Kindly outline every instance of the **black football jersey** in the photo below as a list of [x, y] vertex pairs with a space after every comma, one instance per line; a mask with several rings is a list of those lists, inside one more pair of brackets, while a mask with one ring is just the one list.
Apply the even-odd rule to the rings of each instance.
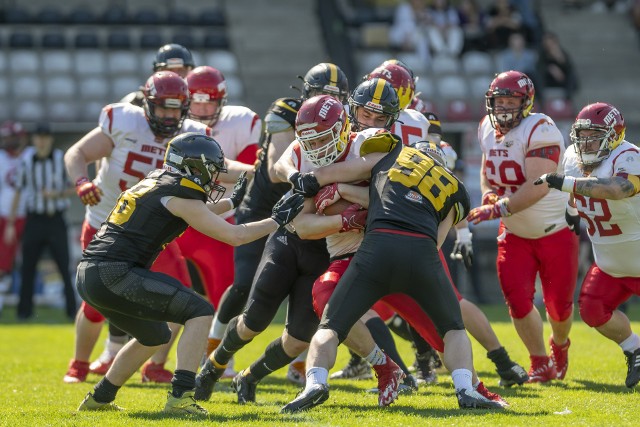
[[455, 224], [465, 218], [470, 207], [469, 197], [465, 187], [450, 171], [429, 156], [412, 147], [396, 144], [393, 150], [373, 167], [370, 188], [370, 199], [367, 220], [367, 229], [384, 228], [423, 234], [436, 240], [438, 226], [447, 216], [451, 209], [455, 210]]
[[115, 206], [83, 253], [85, 259], [101, 259], [131, 262], [139, 266], [149, 268], [163, 247], [184, 232], [188, 225], [184, 220], [171, 214], [162, 203], [164, 197], [175, 197], [200, 200], [206, 203], [207, 195], [202, 188], [182, 175], [164, 170], [155, 170], [148, 174], [146, 178], [121, 194]]
[[271, 134], [278, 129], [269, 130], [269, 117], [274, 116], [282, 120], [283, 125], [287, 123], [294, 129], [296, 116], [302, 102], [300, 99], [290, 98], [280, 98], [272, 103], [265, 116], [265, 126], [260, 141], [260, 149], [259, 161], [254, 178], [249, 184], [246, 194], [239, 208], [239, 214], [250, 213], [252, 216], [257, 215], [265, 218], [271, 215], [271, 210], [274, 205], [292, 186], [288, 183], [273, 183], [269, 177], [267, 161], [267, 155], [270, 148]]

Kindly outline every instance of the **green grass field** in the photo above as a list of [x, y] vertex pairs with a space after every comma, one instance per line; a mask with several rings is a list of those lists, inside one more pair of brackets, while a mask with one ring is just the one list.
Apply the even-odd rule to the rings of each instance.
[[[549, 385], [530, 385], [508, 389], [497, 387], [498, 379], [483, 349], [474, 341], [475, 365], [481, 378], [490, 389], [500, 393], [512, 406], [504, 412], [463, 411], [458, 408], [449, 374], [441, 373], [437, 384], [423, 387], [414, 395], [400, 397], [390, 408], [377, 408], [377, 395], [366, 393], [366, 389], [375, 386], [374, 380], [357, 382], [345, 381], [331, 381], [331, 397], [326, 403], [305, 413], [291, 416], [279, 414], [280, 407], [295, 397], [298, 387], [287, 382], [284, 368], [259, 384], [256, 404], [240, 406], [230, 388], [230, 380], [222, 380], [210, 401], [203, 404], [211, 412], [207, 421], [166, 416], [161, 413], [168, 386], [141, 384], [138, 374], [121, 389], [116, 402], [127, 409], [124, 413], [78, 413], [74, 410], [100, 377], [90, 375], [86, 384], [64, 385], [62, 379], [72, 353], [74, 336], [73, 325], [63, 321], [57, 311], [39, 308], [37, 320], [27, 323], [13, 323], [13, 310], [7, 309], [0, 321], [0, 381], [2, 401], [0, 408], [0, 426], [180, 426], [206, 423], [245, 426], [359, 426], [478, 425], [587, 425], [600, 426], [638, 425], [638, 409], [640, 405], [640, 389], [630, 390], [624, 386], [626, 371], [625, 360], [619, 347], [577, 320], [571, 334], [570, 366], [566, 380]], [[483, 307], [488, 314], [499, 337], [513, 358], [528, 368], [526, 353], [506, 315], [506, 307]], [[236, 356], [236, 368], [245, 368], [282, 329], [281, 323], [271, 327]], [[640, 330], [640, 306], [631, 306], [630, 314], [635, 332]], [[414, 360], [407, 342], [396, 339], [407, 364]], [[348, 358], [347, 352], [341, 348], [336, 369], [340, 368]], [[101, 343], [94, 353], [95, 357], [102, 349]], [[174, 367], [175, 355], [168, 365]]]

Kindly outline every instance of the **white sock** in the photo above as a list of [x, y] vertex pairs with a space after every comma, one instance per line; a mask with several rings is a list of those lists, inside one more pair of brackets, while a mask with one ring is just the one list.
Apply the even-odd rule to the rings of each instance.
[[319, 384], [328, 384], [328, 370], [324, 368], [320, 367], [314, 367], [307, 370], [306, 375], [306, 383], [305, 390], [310, 389], [312, 385]]
[[386, 356], [382, 351], [376, 344], [375, 346], [371, 353], [365, 357], [365, 361], [366, 360], [372, 365], [381, 365], [386, 364], [387, 360]]
[[456, 392], [463, 389], [472, 390], [472, 374], [470, 370], [466, 369], [455, 369], [451, 374], [454, 385]]
[[228, 324], [224, 323], [221, 323], [216, 316], [213, 321], [210, 330], [208, 338], [221, 340], [222, 339], [227, 328]]
[[473, 388], [475, 391], [480, 384], [482, 382], [479, 380], [474, 384], [473, 383]]
[[629, 336], [629, 337], [620, 343], [619, 345], [622, 349], [624, 351], [632, 353], [639, 348], [640, 348], [640, 338], [637, 334], [633, 333]]
[[308, 353], [308, 349], [306, 349], [291, 362], [291, 364], [298, 362], [305, 362]]
[[106, 344], [106, 348], [109, 353], [113, 355], [115, 355], [121, 350], [125, 343], [126, 342], [121, 342], [120, 337], [110, 337], [109, 339], [108, 337]]

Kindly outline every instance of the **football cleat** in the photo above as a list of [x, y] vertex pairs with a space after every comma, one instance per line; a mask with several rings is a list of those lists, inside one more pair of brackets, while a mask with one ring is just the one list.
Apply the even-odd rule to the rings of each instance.
[[435, 384], [437, 381], [437, 375], [435, 371], [435, 360], [433, 356], [438, 357], [432, 349], [426, 352], [421, 354], [416, 354], [416, 359], [414, 363], [416, 375], [416, 378], [419, 384]]
[[91, 363], [89, 367], [89, 371], [94, 374], [99, 375], [105, 375], [111, 366], [115, 358], [115, 354], [113, 354], [105, 349], [98, 359]]
[[[418, 390], [418, 383], [416, 378], [412, 375], [407, 375], [403, 381], [403, 382], [398, 385], [398, 395], [405, 394], [412, 394], [413, 392]], [[375, 388], [367, 389], [367, 393], [379, 393], [378, 387]]]
[[195, 399], [199, 401], [208, 401], [212, 395], [214, 386], [219, 380], [225, 371], [225, 367], [216, 368], [210, 360], [208, 360], [196, 378]]
[[256, 394], [257, 382], [250, 382], [247, 377], [242, 375], [242, 373], [239, 373], [233, 378], [231, 386], [234, 391], [236, 392], [239, 405], [240, 404], [245, 404], [249, 402], [255, 402], [256, 398]]
[[287, 375], [287, 379], [291, 382], [303, 386], [306, 382], [306, 367], [304, 361], [294, 362], [290, 363], [288, 368]]
[[379, 406], [387, 406], [394, 402], [397, 398], [399, 385], [405, 377], [405, 375], [401, 368], [387, 355], [385, 364], [373, 366], [378, 380], [378, 388], [379, 398], [378, 402]]
[[494, 393], [489, 390], [484, 386], [483, 382], [481, 382], [474, 388], [478, 393], [489, 400], [490, 400], [499, 404], [505, 408], [510, 406], [498, 393]]
[[522, 366], [514, 362], [513, 361], [513, 365], [509, 368], [505, 370], [496, 370], [500, 378], [499, 385], [505, 387], [510, 387], [514, 385], [521, 385], [525, 383], [529, 380], [529, 376]]
[[343, 369], [336, 372], [330, 375], [330, 379], [353, 379], [357, 380], [364, 379], [372, 379], [371, 367], [367, 361], [357, 356], [352, 356], [347, 365]]
[[164, 408], [164, 413], [176, 414], [193, 415], [204, 416], [208, 415], [208, 411], [196, 403], [193, 391], [184, 392], [181, 397], [175, 397], [169, 390], [167, 397], [167, 401]]
[[329, 387], [325, 384], [316, 384], [308, 388], [303, 390], [297, 395], [295, 399], [286, 405], [281, 409], [281, 413], [294, 413], [312, 408], [325, 402], [329, 396]]
[[564, 379], [568, 368], [568, 350], [571, 343], [569, 339], [567, 339], [567, 342], [562, 346], [555, 344], [552, 337], [550, 337], [549, 341], [551, 352], [550, 357], [556, 369], [557, 374], [556, 379]]
[[624, 352], [627, 359], [627, 364], [628, 368], [627, 375], [625, 383], [626, 387], [631, 388], [637, 385], [640, 380], [640, 349], [636, 349], [633, 353], [629, 352]]
[[84, 399], [77, 409], [77, 411], [123, 411], [125, 408], [120, 407], [113, 402], [103, 403], [95, 401], [93, 394], [89, 392]]
[[171, 383], [174, 373], [164, 368], [164, 363], [160, 364], [155, 363], [151, 361], [148, 361], [142, 366], [141, 371], [141, 379], [143, 383], [149, 382], [162, 383]]
[[85, 381], [89, 372], [89, 362], [84, 362], [72, 359], [70, 363], [69, 367], [64, 377], [63, 376], [63, 381], [68, 384], [76, 383], [80, 383]]
[[229, 361], [222, 376], [221, 375], [221, 379], [226, 379], [233, 378], [239, 373], [234, 370], [234, 358], [232, 357]]
[[530, 356], [531, 362], [531, 366], [528, 374], [529, 378], [528, 383], [545, 383], [557, 378], [557, 372], [552, 359], [546, 356]]
[[456, 396], [458, 400], [459, 407], [462, 409], [505, 409], [500, 403], [493, 401], [482, 395], [478, 392], [474, 390], [462, 389], [456, 392]]

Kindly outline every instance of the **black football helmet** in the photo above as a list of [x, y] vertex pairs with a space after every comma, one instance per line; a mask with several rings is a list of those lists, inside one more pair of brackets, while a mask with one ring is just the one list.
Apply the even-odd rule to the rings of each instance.
[[196, 66], [191, 52], [185, 47], [179, 44], [171, 43], [173, 44], [166, 44], [159, 49], [156, 55], [153, 65], [153, 71], [163, 70], [181, 67], [186, 68], [188, 72]]
[[308, 99], [314, 96], [324, 94], [334, 96], [344, 104], [346, 103], [349, 91], [348, 79], [342, 70], [337, 65], [330, 63], [320, 63], [310, 69], [303, 78], [303, 84], [302, 95], [303, 99]]
[[359, 123], [357, 119], [357, 109], [363, 108], [369, 111], [387, 116], [387, 120], [384, 129], [389, 130], [398, 118], [400, 112], [399, 99], [396, 91], [389, 82], [381, 78], [372, 78], [372, 79], [361, 82], [354, 90], [349, 99], [349, 112], [351, 121], [355, 131], [362, 131], [368, 127]]
[[214, 203], [221, 199], [225, 191], [225, 187], [216, 183], [220, 172], [226, 172], [224, 154], [218, 142], [213, 138], [203, 134], [189, 132], [178, 135], [169, 142], [165, 155], [164, 164], [169, 170], [174, 169], [199, 186], [206, 192]]

